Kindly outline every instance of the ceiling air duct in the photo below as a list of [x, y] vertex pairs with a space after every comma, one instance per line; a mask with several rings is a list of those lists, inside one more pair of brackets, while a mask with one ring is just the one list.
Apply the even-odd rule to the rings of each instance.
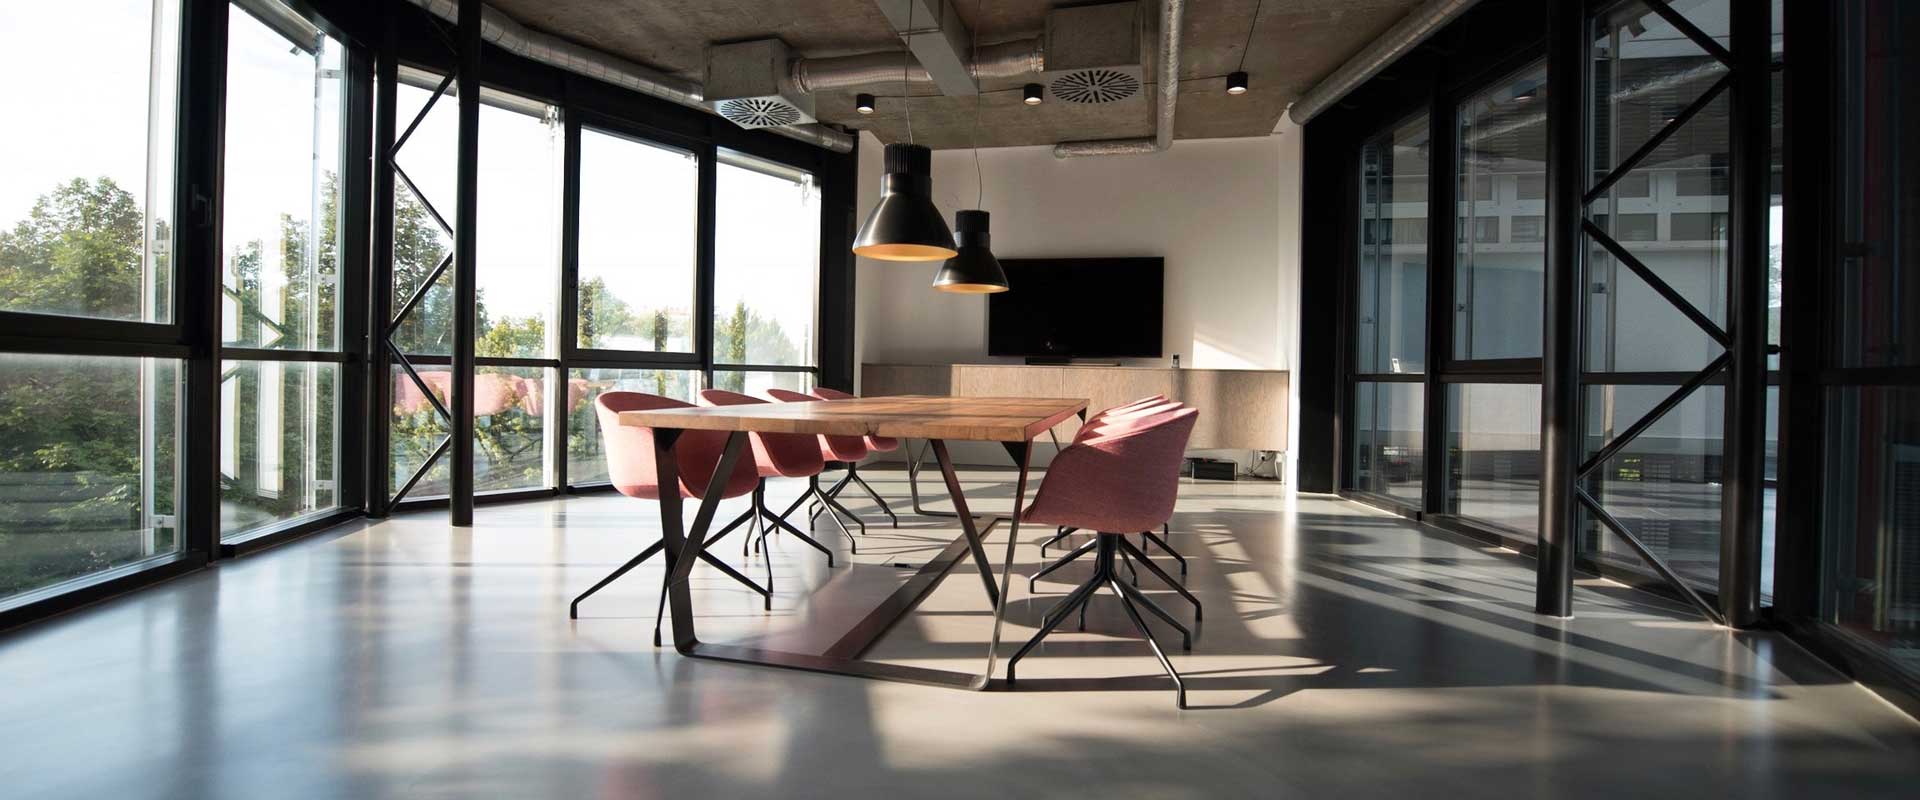
[[779, 39], [761, 39], [752, 41], [709, 45], [706, 50], [704, 94], [706, 102], [716, 113], [742, 127], [750, 129], [787, 126], [815, 121], [813, 96], [798, 89], [790, 79], [788, 47]]
[[1041, 82], [1056, 99], [1079, 104], [1104, 104], [1137, 97], [1146, 81], [1146, 23], [1138, 1], [1060, 8], [1048, 12], [1044, 37], [1046, 58]]

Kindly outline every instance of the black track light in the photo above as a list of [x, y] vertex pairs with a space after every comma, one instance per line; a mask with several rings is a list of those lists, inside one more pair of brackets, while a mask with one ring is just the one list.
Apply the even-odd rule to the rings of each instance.
[[1240, 95], [1248, 92], [1248, 73], [1241, 71], [1236, 71], [1229, 74], [1227, 81], [1227, 86], [1226, 90], [1229, 95]]
[[855, 109], [859, 113], [865, 115], [874, 113], [875, 107], [875, 99], [872, 94], [860, 93], [856, 95]]
[[1023, 103], [1030, 106], [1042, 104], [1044, 97], [1044, 89], [1042, 85], [1037, 83], [1029, 83], [1024, 86], [1023, 93]]

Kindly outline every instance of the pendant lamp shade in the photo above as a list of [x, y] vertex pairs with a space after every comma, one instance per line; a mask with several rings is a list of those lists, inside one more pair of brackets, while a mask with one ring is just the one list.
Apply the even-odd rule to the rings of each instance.
[[934, 278], [933, 287], [941, 291], [968, 294], [982, 294], [1008, 291], [1010, 287], [1002, 267], [990, 250], [989, 212], [981, 210], [961, 210], [956, 215], [958, 254], [945, 262]]
[[858, 255], [884, 261], [938, 261], [952, 258], [957, 254], [952, 233], [931, 197], [931, 150], [924, 146], [894, 143], [886, 145], [884, 153], [885, 169], [881, 196], [857, 235], [852, 250]]

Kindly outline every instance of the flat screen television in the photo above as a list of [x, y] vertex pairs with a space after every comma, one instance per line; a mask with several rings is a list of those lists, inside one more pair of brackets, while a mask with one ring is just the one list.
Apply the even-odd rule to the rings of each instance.
[[1156, 358], [1162, 355], [1163, 258], [1082, 258], [1074, 259], [1001, 259], [1011, 290], [989, 296], [988, 355], [1024, 357], [1038, 361], [1061, 361], [1074, 358]]

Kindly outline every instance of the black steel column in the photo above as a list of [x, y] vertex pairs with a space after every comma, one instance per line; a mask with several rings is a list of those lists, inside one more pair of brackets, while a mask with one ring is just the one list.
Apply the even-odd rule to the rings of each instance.
[[1550, 9], [1547, 41], [1548, 99], [1546, 273], [1544, 277], [1541, 451], [1542, 465], [1536, 587], [1536, 613], [1560, 617], [1571, 617], [1573, 568], [1579, 516], [1575, 493], [1583, 443], [1581, 433], [1582, 309], [1584, 266], [1581, 220], [1584, 214], [1586, 117], [1585, 104], [1588, 65], [1584, 2], [1555, 2]]
[[570, 434], [569, 372], [572, 358], [578, 346], [578, 287], [580, 207], [581, 126], [577, 118], [570, 115], [563, 119], [561, 264], [557, 312], [557, 335], [553, 337], [553, 347], [559, 361], [553, 380], [546, 381], [549, 401], [545, 407], [554, 410], [548, 422], [554, 432], [549, 456], [552, 460], [556, 491], [565, 495], [571, 482], [568, 445]]
[[478, 0], [460, 0], [457, 31], [458, 61], [457, 78], [458, 98], [457, 183], [453, 272], [454, 309], [450, 397], [451, 403], [450, 522], [457, 526], [470, 526], [473, 514], [473, 494], [475, 342], [477, 331], [477, 192], [479, 117], [482, 3]]
[[1768, 254], [1767, 243], [1770, 178], [1770, 10], [1767, 3], [1733, 3], [1730, 34], [1733, 69], [1730, 104], [1731, 176], [1728, 327], [1730, 360], [1725, 413], [1719, 590], [1720, 608], [1729, 626], [1748, 627], [1758, 621], [1764, 486]]
[[371, 416], [351, 413], [355, 405], [374, 410], [371, 375], [366, 367], [376, 347], [384, 348], [369, 320], [372, 307], [369, 298], [371, 282], [370, 207], [371, 181], [378, 160], [373, 149], [374, 60], [368, 48], [353, 46], [346, 53], [347, 97], [345, 108], [343, 199], [340, 210], [341, 252], [337, 273], [340, 287], [338, 341], [347, 358], [337, 374], [340, 413], [336, 413], [336, 443], [335, 480], [337, 502], [344, 507], [366, 509], [368, 499], [366, 472], [369, 462], [366, 448], [370, 439], [366, 431]]
[[1442, 380], [1443, 369], [1453, 355], [1455, 264], [1461, 224], [1455, 198], [1459, 172], [1456, 157], [1458, 127], [1448, 93], [1438, 89], [1446, 84], [1443, 68], [1433, 78], [1434, 90], [1429, 104], [1427, 273], [1423, 429], [1424, 460], [1421, 511], [1426, 514], [1446, 514], [1450, 487], [1451, 462], [1446, 446], [1449, 409], [1447, 389]]
[[396, 134], [397, 64], [397, 35], [392, 6], [382, 9], [383, 32], [375, 67], [375, 94], [369, 259], [366, 381], [368, 402], [365, 410], [366, 506], [369, 516], [386, 517], [392, 489], [390, 441], [393, 384], [387, 330], [392, 315], [394, 178], [391, 160]]
[[715, 315], [724, 313], [715, 308], [715, 287], [716, 251], [715, 243], [717, 196], [717, 149], [709, 142], [700, 148], [697, 169], [696, 272], [694, 325], [693, 330], [695, 351], [699, 356], [699, 366], [705, 388], [715, 387], [713, 367], [715, 359], [714, 346]]
[[183, 11], [183, 52], [192, 56], [182, 59], [178, 157], [178, 174], [173, 201], [176, 215], [174, 313], [180, 327], [181, 343], [188, 346], [178, 448], [181, 465], [178, 531], [185, 551], [209, 560], [219, 552], [219, 412], [222, 388], [220, 378], [222, 261], [221, 249], [228, 11], [224, 3], [188, 2]]

